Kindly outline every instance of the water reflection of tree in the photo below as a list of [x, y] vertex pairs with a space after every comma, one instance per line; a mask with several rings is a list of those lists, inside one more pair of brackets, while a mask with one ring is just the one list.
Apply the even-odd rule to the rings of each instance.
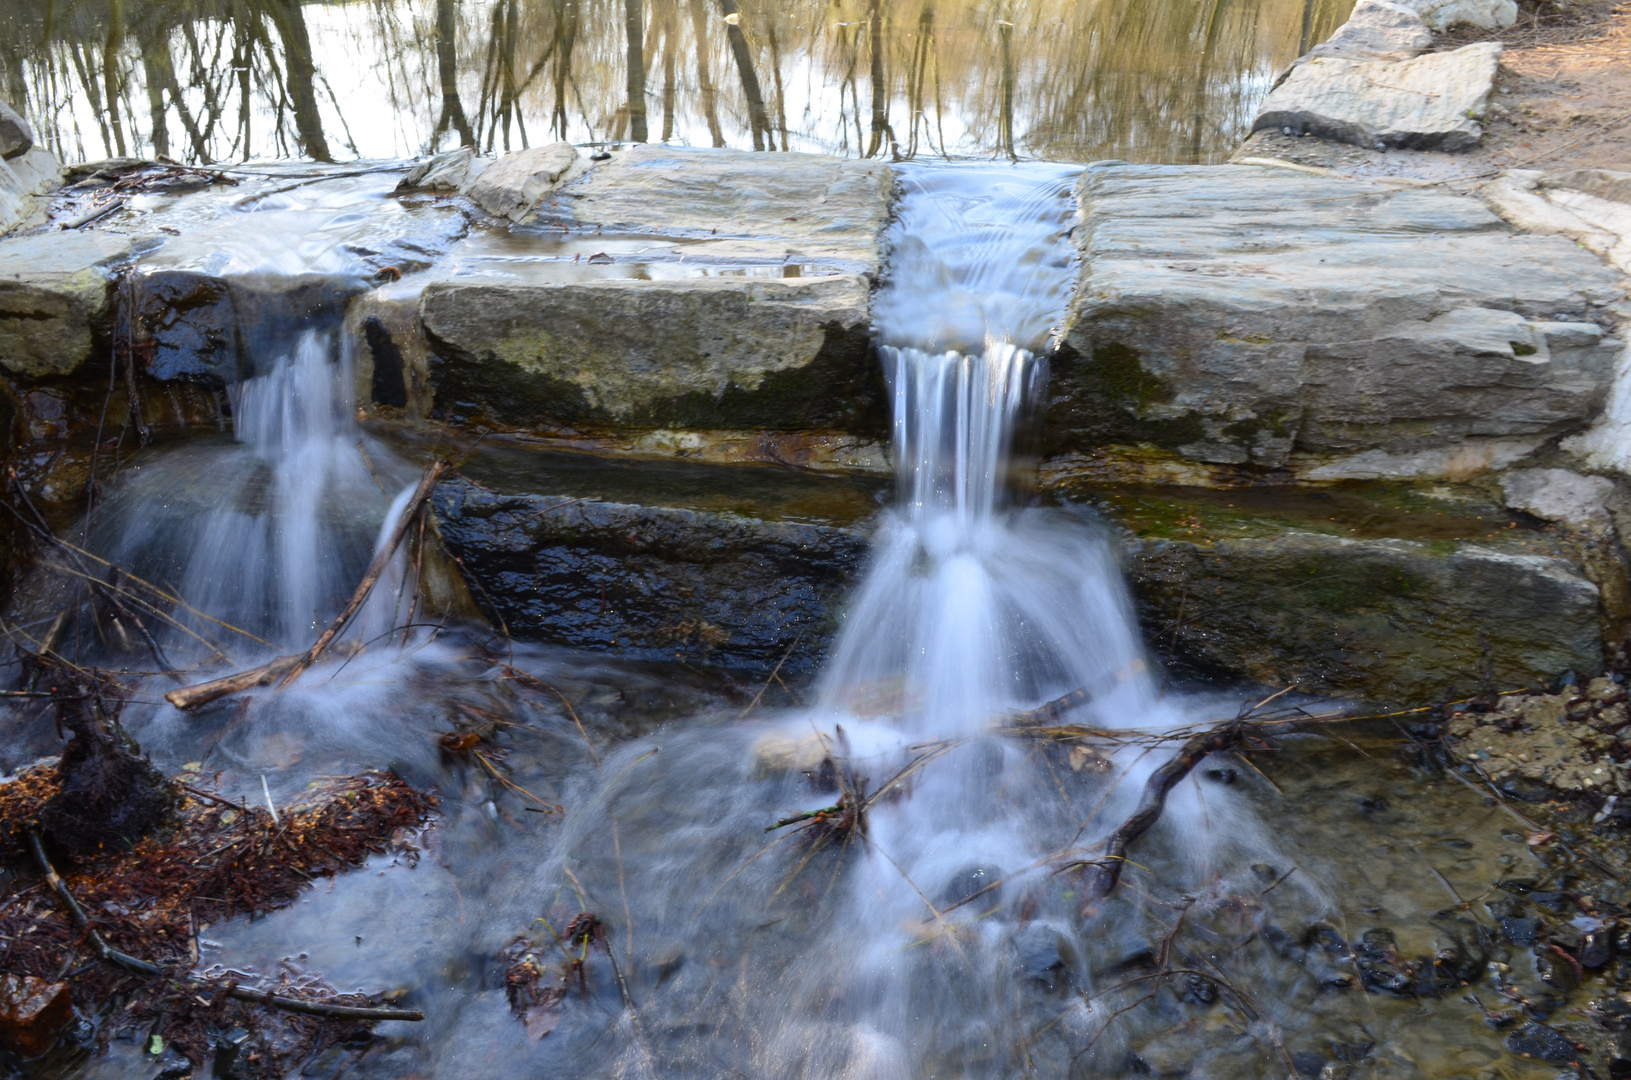
[[351, 153], [410, 153], [463, 143], [490, 152], [521, 148], [541, 138], [581, 141], [660, 139], [764, 149], [822, 149], [866, 156], [948, 154], [1210, 160], [1231, 148], [1274, 74], [1308, 41], [1324, 36], [1346, 13], [1352, 0], [335, 0], [0, 0], [0, 86], [26, 109], [54, 149], [69, 159], [151, 152], [205, 163], [274, 153], [329, 159], [341, 144]]

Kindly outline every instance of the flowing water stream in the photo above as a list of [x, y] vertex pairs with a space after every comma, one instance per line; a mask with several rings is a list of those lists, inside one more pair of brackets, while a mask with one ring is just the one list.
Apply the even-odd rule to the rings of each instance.
[[[387, 767], [443, 795], [442, 817], [405, 852], [316, 887], [289, 910], [200, 931], [201, 961], [252, 973], [315, 969], [340, 988], [398, 992], [430, 1015], [424, 1025], [383, 1024], [376, 1039], [309, 1065], [307, 1075], [381, 1077], [987, 1078], [1145, 1074], [1227, 1076], [1527, 1076], [1459, 1000], [1377, 996], [1352, 988], [1361, 966], [1395, 951], [1478, 969], [1488, 948], [1423, 867], [1461, 883], [1494, 881], [1530, 855], [1497, 815], [1394, 759], [1357, 765], [1321, 739], [1287, 740], [1268, 780], [1234, 758], [1210, 759], [1177, 788], [1110, 898], [1088, 896], [1078, 867], [1137, 803], [1145, 779], [1172, 751], [1141, 738], [1233, 716], [1239, 698], [1177, 694], [1148, 666], [1107, 535], [1076, 512], [1024, 505], [1017, 443], [1046, 379], [1045, 351], [1073, 284], [1071, 167], [911, 165], [876, 318], [893, 401], [898, 496], [877, 527], [870, 564], [808, 703], [780, 710], [728, 708], [716, 682], [691, 672], [422, 628], [382, 646], [379, 635], [408, 619], [411, 580], [388, 579], [352, 640], [374, 645], [312, 671], [292, 689], [186, 717], [160, 702], [156, 678], [126, 709], [124, 723], [166, 771], [196, 761], [231, 794], [289, 799], [317, 775]], [[187, 444], [124, 472], [87, 532], [89, 546], [152, 580], [171, 583], [204, 613], [162, 641], [179, 655], [216, 640], [240, 663], [304, 643], [339, 604], [403, 502], [414, 468], [355, 429], [345, 348], [317, 327], [234, 390], [235, 438]], [[565, 959], [554, 935], [586, 910], [607, 929], [562, 999], [511, 1013], [505, 967], [530, 954], [553, 982]], [[1071, 719], [1129, 737], [1096, 750], [1004, 730], [1011, 715], [1079, 687], [1090, 694]], [[437, 751], [437, 735], [473, 717], [488, 719], [512, 789]], [[8, 769], [58, 745], [43, 718], [1, 746]], [[115, 1038], [113, 1054], [77, 1075], [131, 1076], [131, 1050]], [[576, 707], [522, 692], [513, 670], [547, 681]]]

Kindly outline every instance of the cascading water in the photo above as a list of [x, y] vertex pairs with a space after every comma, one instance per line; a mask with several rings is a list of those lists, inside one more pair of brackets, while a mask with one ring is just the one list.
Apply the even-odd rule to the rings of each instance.
[[[263, 373], [230, 387], [236, 446], [225, 453], [218, 445], [194, 447], [166, 455], [160, 467], [127, 469], [111, 499], [96, 514], [91, 545], [150, 581], [170, 581], [196, 609], [266, 639], [284, 651], [304, 648], [342, 603], [371, 554], [376, 526], [402, 479], [401, 467], [376, 445], [370, 453], [354, 420], [351, 357], [327, 334], [307, 330], [289, 354], [271, 357]], [[188, 628], [214, 638], [220, 631], [194, 619]]]
[[[1039, 1075], [1066, 1075], [1093, 1037], [1092, 987], [1126, 957], [1139, 955], [1160, 922], [1117, 901], [1087, 905], [1067, 869], [1098, 854], [1103, 837], [1131, 810], [1154, 763], [1142, 751], [1067, 756], [1001, 729], [1006, 717], [1078, 687], [1091, 694], [1077, 719], [1100, 728], [1172, 729], [1198, 719], [1160, 693], [1147, 668], [1114, 559], [1094, 529], [1066, 514], [1005, 508], [1012, 439], [1047, 378], [1040, 353], [1063, 310], [1074, 275], [1066, 232], [1075, 213], [1067, 168], [923, 166], [901, 171], [907, 190], [890, 237], [892, 270], [875, 310], [892, 395], [900, 503], [885, 518], [812, 706], [775, 721], [637, 742], [603, 764], [600, 781], [571, 792], [561, 839], [533, 885], [551, 919], [569, 915], [572, 894], [614, 916], [630, 968], [672, 949], [697, 958], [641, 1006], [646, 1025], [707, 1027], [653, 1051], [630, 1032], [620, 1069], [669, 1075], [719, 1075], [721, 1042], [743, 1046], [743, 1068], [754, 1077], [822, 1078], [1009, 1077], [1048, 1063]], [[1163, 822], [1137, 856], [1165, 887], [1225, 891], [1270, 849], [1236, 798], [1187, 788], [1173, 793]], [[808, 830], [755, 842], [775, 820], [809, 824]]]
[[[402, 988], [428, 1013], [424, 1025], [387, 1024], [356, 1076], [889, 1078], [1117, 1075], [1158, 1050], [1209, 1075], [1268, 1076], [1275, 1030], [1292, 1030], [1333, 975], [1315, 959], [1288, 959], [1261, 895], [1273, 888], [1274, 919], [1305, 927], [1328, 911], [1306, 852], [1292, 878], [1250, 811], [1247, 786], [1200, 780], [1178, 786], [1117, 891], [1101, 902], [1084, 895], [1078, 868], [1133, 807], [1165, 747], [1059, 744], [1003, 729], [1012, 714], [1080, 687], [1089, 695], [1072, 719], [1102, 729], [1163, 731], [1210, 719], [1198, 703], [1162, 694], [1147, 669], [1113, 554], [1091, 523], [1068, 511], [1011, 505], [1012, 445], [1045, 385], [1044, 350], [1072, 287], [1070, 169], [1046, 166], [910, 166], [876, 318], [893, 401], [900, 498], [882, 518], [867, 571], [808, 706], [746, 716], [667, 673], [520, 644], [489, 645], [453, 626], [311, 671], [292, 690], [260, 696], [251, 708], [184, 717], [156, 700], [131, 700], [122, 722], [166, 771], [202, 759], [229, 795], [289, 799], [314, 775], [388, 767], [444, 798], [417, 870], [349, 874], [268, 919], [212, 927], [200, 961], [271, 973], [300, 953], [339, 987]], [[238, 442], [181, 447], [127, 471], [97, 517], [95, 550], [286, 649], [303, 646], [341, 603], [403, 504], [404, 466], [379, 449], [360, 448], [351, 417], [349, 362], [314, 334], [233, 393]], [[562, 1001], [516, 1023], [495, 964], [524, 946], [561, 979]], [[504, 773], [442, 757], [437, 736], [474, 717], [491, 724]], [[605, 926], [607, 947], [574, 970], [552, 935], [587, 909]], [[1215, 961], [1243, 974], [1258, 1000], [1222, 1008], [1202, 971]], [[1186, 973], [1164, 1003], [1121, 1015], [1162, 960]], [[403, 620], [393, 606], [413, 584], [382, 580], [361, 641]], [[666, 716], [685, 722], [594, 750], [586, 742]], [[1193, 942], [1232, 941], [1231, 952], [1174, 957], [1175, 920]], [[516, 667], [549, 681], [563, 696], [518, 701]], [[39, 723], [34, 754], [56, 743]], [[192, 621], [202, 635], [224, 635], [216, 622]]]

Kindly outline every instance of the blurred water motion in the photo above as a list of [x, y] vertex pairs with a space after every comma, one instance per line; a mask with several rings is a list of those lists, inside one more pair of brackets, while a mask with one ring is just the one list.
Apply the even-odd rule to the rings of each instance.
[[1286, 64], [1345, 20], [1352, 0], [523, 0], [358, 0], [320, 4], [287, 0], [0, 0], [0, 93], [27, 113], [48, 146], [66, 161], [158, 154], [195, 164], [298, 155], [322, 160], [411, 156], [464, 143], [492, 153], [547, 142], [651, 141], [869, 156], [1006, 156], [1055, 160], [1216, 161], [1244, 136], [1258, 102]]

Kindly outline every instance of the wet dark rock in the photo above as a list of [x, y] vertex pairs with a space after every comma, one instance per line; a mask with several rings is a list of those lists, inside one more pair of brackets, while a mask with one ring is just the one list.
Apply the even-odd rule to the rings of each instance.
[[1056, 928], [1040, 923], [1033, 923], [1014, 934], [1014, 945], [1018, 969], [1024, 978], [1039, 985], [1050, 993], [1065, 989], [1070, 985], [1074, 951], [1066, 938]]
[[1386, 927], [1367, 930], [1361, 937], [1355, 961], [1363, 985], [1369, 989], [1376, 989], [1402, 996], [1408, 996], [1419, 993], [1417, 970], [1398, 954], [1395, 934]]
[[1521, 947], [1528, 947], [1534, 944], [1540, 929], [1540, 924], [1536, 919], [1512, 916], [1500, 918], [1500, 927], [1502, 936], [1508, 943]]
[[1631, 1003], [1615, 996], [1594, 1000], [1590, 1005], [1588, 1011], [1598, 1025], [1609, 1031], [1616, 1032], [1626, 1032], [1631, 1029]]
[[1349, 953], [1348, 945], [1334, 927], [1323, 924], [1316, 924], [1310, 927], [1305, 937], [1305, 942], [1311, 947], [1317, 947], [1329, 953], [1346, 958]]
[[963, 869], [953, 876], [941, 894], [941, 904], [945, 906], [965, 904], [972, 913], [984, 914], [996, 909], [1000, 905], [1002, 888], [998, 883], [1004, 876], [1001, 869], [993, 866], [974, 866]]
[[784, 659], [783, 675], [811, 671], [833, 634], [835, 605], [866, 555], [865, 537], [847, 529], [677, 509], [534, 495], [500, 495], [457, 478], [443, 483], [432, 500], [442, 536], [485, 610], [500, 617], [514, 636], [650, 659], [685, 660], [768, 672]]
[[1381, 795], [1362, 796], [1356, 801], [1356, 805], [1360, 812], [1368, 815], [1389, 809], [1390, 804], [1387, 798]]
[[1328, 1063], [1328, 1059], [1324, 1055], [1314, 1052], [1303, 1051], [1290, 1053], [1291, 1059], [1298, 1076], [1308, 1078], [1312, 1080], [1318, 1080]]
[[1501, 890], [1517, 896], [1525, 896], [1536, 887], [1537, 883], [1535, 879], [1529, 878], [1527, 879], [1505, 879], [1496, 883], [1496, 887]]
[[300, 335], [309, 330], [335, 329], [342, 323], [346, 303], [365, 288], [361, 280], [343, 276], [308, 275], [282, 278], [225, 277], [190, 269], [150, 269], [139, 273], [128, 292], [121, 291], [117, 303], [131, 306], [132, 332], [147, 375], [162, 381], [180, 381], [220, 388], [266, 370], [276, 358], [291, 354]]
[[40, 1057], [55, 1043], [58, 1032], [73, 1018], [69, 984], [65, 982], [53, 982], [31, 976], [12, 974], [0, 975], [0, 1046], [25, 1059]]
[[1537, 945], [1534, 952], [1536, 972], [1542, 982], [1566, 995], [1578, 987], [1581, 980], [1573, 958], [1549, 945]]
[[1306, 955], [1305, 951], [1292, 936], [1279, 927], [1270, 925], [1262, 931], [1262, 938], [1277, 957], [1297, 963], [1302, 963]]
[[408, 399], [405, 364], [402, 352], [393, 339], [383, 321], [378, 316], [370, 316], [364, 322], [364, 334], [373, 362], [370, 392], [370, 399], [376, 405], [407, 407]]
[[1210, 1005], [1216, 1002], [1218, 995], [1218, 987], [1213, 981], [1200, 975], [1191, 973], [1185, 976], [1181, 985], [1182, 989], [1181, 994], [1183, 1000], [1200, 1005]]
[[1556, 914], [1560, 914], [1575, 910], [1576, 906], [1567, 894], [1561, 892], [1547, 891], [1537, 891], [1529, 893], [1528, 900], [1538, 906]]
[[1560, 1064], [1578, 1061], [1578, 1054], [1574, 1042], [1566, 1035], [1545, 1025], [1531, 1022], [1507, 1037], [1504, 1044], [1508, 1050], [1517, 1055]]
[[1631, 1059], [1620, 1057], [1613, 1057], [1607, 1063], [1608, 1076], [1613, 1080], [1631, 1080]]
[[1238, 772], [1230, 768], [1206, 769], [1203, 774], [1204, 778], [1210, 781], [1224, 786], [1233, 785], [1238, 779]]

